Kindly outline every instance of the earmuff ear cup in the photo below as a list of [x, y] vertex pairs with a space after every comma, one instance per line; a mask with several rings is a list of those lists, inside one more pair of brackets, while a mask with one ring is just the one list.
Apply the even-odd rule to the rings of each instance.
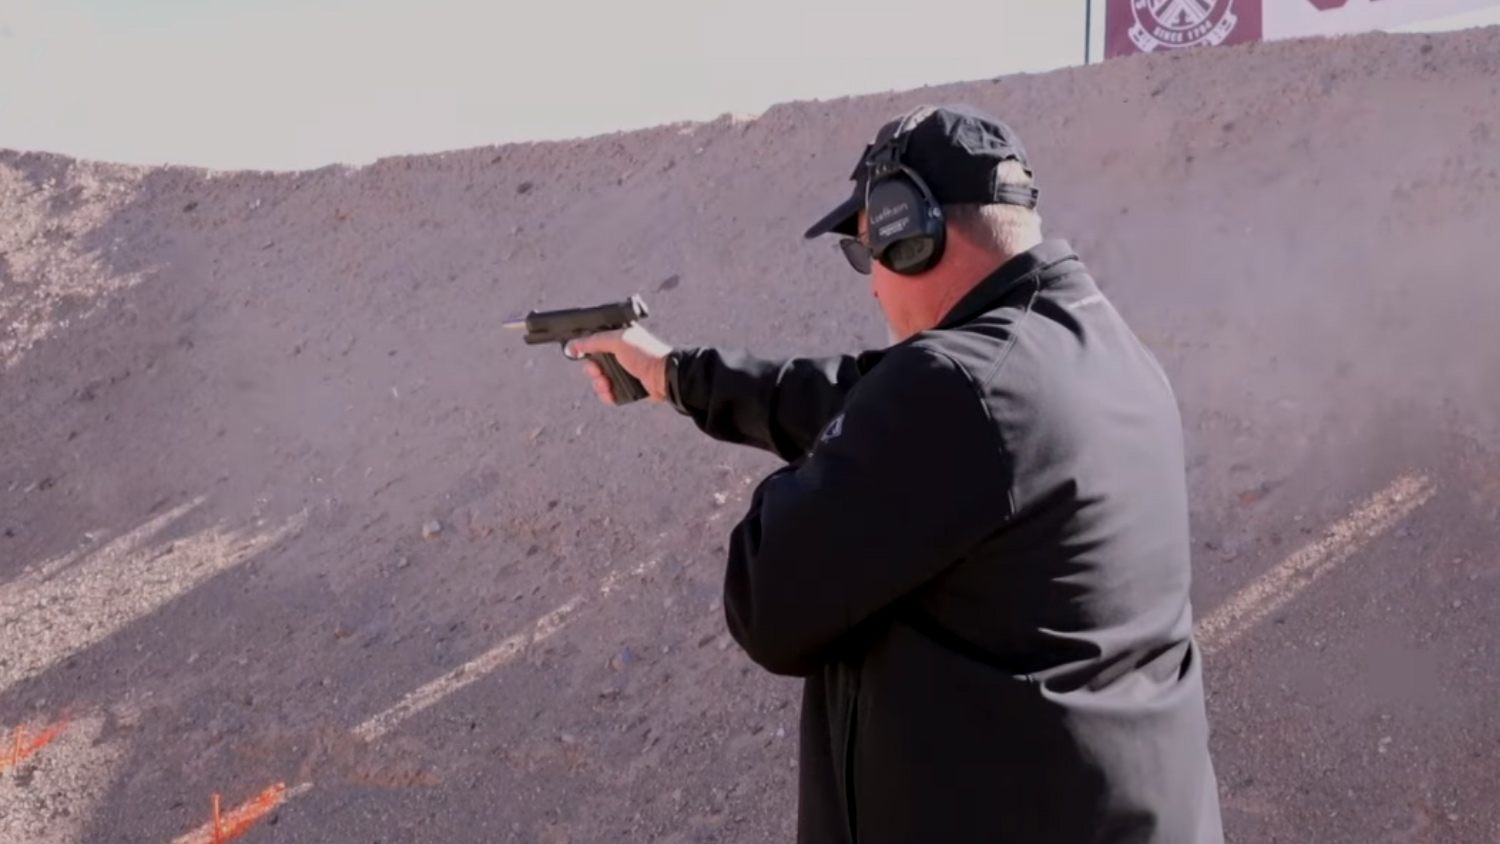
[[868, 237], [872, 254], [882, 265], [899, 274], [912, 275], [924, 272], [941, 259], [944, 246], [945, 224], [940, 208], [933, 202], [929, 192], [907, 168], [901, 168], [872, 183], [867, 198]]
[[888, 270], [908, 276], [926, 272], [941, 259], [946, 229], [942, 212], [918, 177], [906, 168], [901, 168], [872, 183], [865, 206], [868, 220], [871, 253]]
[[938, 244], [934, 238], [920, 237], [893, 244], [882, 256], [881, 263], [894, 272], [904, 275], [914, 275], [924, 272], [938, 261]]

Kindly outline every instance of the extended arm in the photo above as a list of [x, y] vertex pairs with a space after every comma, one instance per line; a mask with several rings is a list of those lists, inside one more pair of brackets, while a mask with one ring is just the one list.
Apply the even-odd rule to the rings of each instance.
[[685, 346], [672, 351], [667, 363], [668, 400], [681, 412], [691, 417], [702, 431], [720, 441], [757, 447], [791, 462], [803, 455], [824, 426], [842, 407], [846, 397], [875, 354], [781, 359], [760, 358], [745, 352]]
[[841, 636], [943, 571], [1011, 517], [1010, 466], [993, 423], [968, 376], [945, 355], [911, 347], [888, 356], [853, 392], [840, 420], [804, 460], [773, 473], [754, 492], [749, 511], [732, 533], [725, 584], [725, 611], [729, 629], [750, 657], [773, 673], [804, 676], [814, 670]]

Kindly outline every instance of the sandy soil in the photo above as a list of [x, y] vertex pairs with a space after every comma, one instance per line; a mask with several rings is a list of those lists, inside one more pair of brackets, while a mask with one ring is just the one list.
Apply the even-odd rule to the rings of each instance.
[[771, 457], [708, 442], [662, 406], [604, 407], [558, 349], [527, 347], [497, 326], [512, 312], [644, 296], [665, 339], [814, 354], [884, 342], [872, 299], [828, 243], [803, 243], [800, 232], [845, 191], [853, 156], [883, 119], [918, 101], [967, 100], [1013, 120], [1037, 159], [1049, 231], [1072, 240], [1173, 375], [1189, 429], [1197, 543], [1196, 582], [1227, 825], [1232, 842], [1500, 842], [1500, 554], [1500, 238], [1500, 31], [1260, 45], [831, 102], [786, 104], [760, 116], [559, 143], [505, 146], [286, 174], [127, 167], [40, 153], [0, 152], [0, 842], [205, 842], [215, 793], [226, 816], [281, 783], [243, 842], [400, 842], [791, 841], [794, 824], [797, 685], [759, 672], [728, 640], [719, 599], [723, 540]]

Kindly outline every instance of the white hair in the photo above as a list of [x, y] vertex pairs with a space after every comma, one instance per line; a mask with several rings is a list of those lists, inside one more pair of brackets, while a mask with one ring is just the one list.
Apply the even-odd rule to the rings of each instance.
[[[962, 204], [945, 206], [943, 212], [949, 225], [982, 248], [1001, 255], [1014, 255], [1026, 250], [1041, 239], [1041, 215], [1033, 208], [1001, 203], [993, 204]], [[1002, 184], [1030, 188], [1033, 180], [1019, 162], [1012, 160], [1001, 163], [996, 176]]]

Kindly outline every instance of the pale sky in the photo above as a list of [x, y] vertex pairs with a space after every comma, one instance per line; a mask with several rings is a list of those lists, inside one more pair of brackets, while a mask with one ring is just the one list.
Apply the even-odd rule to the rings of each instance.
[[[593, 135], [681, 120], [707, 120], [725, 112], [757, 113], [780, 101], [830, 98], [1059, 68], [1084, 62], [1085, 0], [629, 0], [194, 0], [0, 0], [0, 148], [59, 152], [79, 157], [145, 164], [173, 163], [224, 169], [303, 169], [339, 162], [364, 164], [381, 156]], [[1500, 10], [1460, 18], [1461, 26], [1500, 22]]]

